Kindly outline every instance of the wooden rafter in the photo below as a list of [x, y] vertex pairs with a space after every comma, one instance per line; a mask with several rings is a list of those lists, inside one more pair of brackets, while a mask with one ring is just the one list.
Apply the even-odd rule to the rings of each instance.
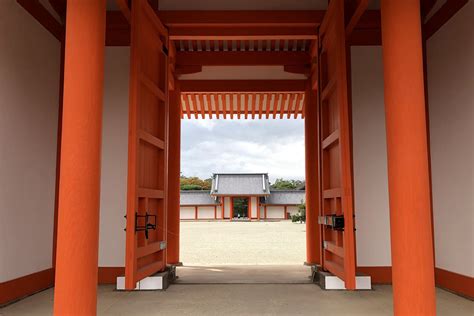
[[357, 0], [357, 5], [351, 17], [350, 18], [348, 23], [346, 27], [346, 37], [349, 38], [359, 21], [363, 13], [364, 13], [368, 6], [369, 0]]
[[201, 114], [202, 119], [206, 118], [205, 117], [205, 114], [206, 110], [205, 112], [204, 102], [204, 98], [202, 94], [198, 94], [199, 103]]
[[[233, 119], [234, 113], [234, 95], [232, 94], [227, 94], [227, 95], [229, 98], [230, 115], [230, 118]], [[226, 98], [227, 100], [227, 97]]]
[[288, 94], [283, 94], [282, 101], [281, 99], [280, 112], [280, 119], [282, 119], [284, 114], [284, 111], [287, 99], [288, 99]]
[[198, 106], [198, 96], [195, 94], [193, 95], [192, 96], [193, 110], [195, 119], [196, 119], [200, 118], [198, 117], [199, 113]]
[[[211, 94], [210, 96], [215, 108], [216, 117], [218, 120], [220, 116], [219, 113], [219, 107], [218, 100], [216, 101], [215, 95]], [[212, 110], [212, 107], [211, 108]]]
[[[257, 92], [253, 93], [243, 92], [222, 93], [192, 92], [185, 92], [181, 94], [182, 99], [181, 110], [185, 114], [187, 118], [205, 118], [207, 114], [212, 119], [214, 114], [219, 118], [221, 113], [226, 120], [228, 118], [233, 119], [237, 117], [239, 119], [243, 116], [248, 119], [249, 114], [252, 119], [257, 119], [270, 118], [271, 114], [276, 118], [278, 111], [278, 105], [281, 101], [280, 112], [280, 118], [284, 118], [285, 112], [289, 119], [292, 114], [295, 118], [301, 113], [300, 104], [304, 97], [304, 92], [292, 93], [284, 92], [286, 93]], [[288, 101], [288, 107], [285, 108], [286, 101]], [[244, 99], [244, 104], [242, 104], [242, 96]], [[216, 95], [213, 107], [213, 100]], [[222, 103], [222, 107], [218, 106]]]
[[245, 110], [245, 119], [249, 118], [248, 117], [249, 101], [250, 96], [246, 94], [244, 94], [244, 98]]
[[254, 94], [250, 94], [250, 95], [252, 102], [252, 107], [251, 118], [254, 119], [255, 119], [255, 114], [257, 102], [257, 96]]
[[263, 109], [266, 104], [268, 98], [268, 94], [262, 94], [264, 95], [260, 95], [260, 100], [258, 108], [258, 116], [260, 120], [262, 117]]
[[286, 110], [286, 118], [290, 118], [291, 112], [295, 98], [295, 96], [294, 94], [290, 94], [288, 98], [288, 106]]
[[227, 110], [225, 96], [222, 94], [218, 94], [218, 96], [217, 98], [220, 104], [222, 101], [222, 108], [223, 118], [226, 119], [227, 119]]
[[17, 0], [18, 4], [19, 4], [30, 14], [47, 30], [57, 39], [62, 42], [64, 35], [64, 28], [62, 24], [41, 4], [39, 0]]
[[241, 95], [239, 94], [236, 95], [237, 101], [237, 118], [240, 119], [241, 115], [241, 110], [242, 112], [241, 105]]
[[424, 24], [423, 29], [423, 33], [425, 40], [428, 39], [435, 33], [449, 20], [465, 5], [470, 1], [468, 0], [447, 0], [436, 13], [434, 13], [432, 17]]
[[[274, 94], [269, 94], [267, 95], [266, 112], [266, 118], [268, 119], [270, 114], [271, 106], [271, 102], [273, 98]], [[274, 105], [275, 107], [275, 104]]]
[[300, 110], [300, 105], [303, 98], [304, 98], [304, 94], [297, 94], [296, 98], [296, 102], [295, 109], [293, 113], [294, 114], [294, 118], [296, 119], [300, 111], [299, 108]]
[[191, 119], [191, 95], [187, 95], [187, 101], [186, 99], [187, 107], [186, 105], [187, 115], [188, 119]]
[[129, 23], [130, 23], [131, 19], [131, 13], [130, 8], [128, 4], [128, 0], [116, 0], [117, 5], [124, 16]]
[[281, 94], [277, 95], [279, 96], [277, 97], [273, 94], [275, 96], [274, 99], [273, 117], [273, 119], [276, 119], [278, 106], [279, 103], [282, 98], [282, 95]]

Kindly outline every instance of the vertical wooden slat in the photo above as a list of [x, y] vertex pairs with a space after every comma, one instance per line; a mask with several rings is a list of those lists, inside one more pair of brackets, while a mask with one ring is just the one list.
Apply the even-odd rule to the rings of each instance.
[[276, 119], [277, 115], [278, 107], [279, 102], [280, 104], [280, 100], [282, 100], [282, 94], [278, 94], [278, 97], [275, 96], [275, 94], [271, 94], [273, 95], [274, 102], [273, 115], [273, 119]]
[[287, 101], [289, 97], [289, 94], [285, 93], [284, 95], [283, 93], [283, 97], [281, 102], [280, 113], [280, 119], [282, 119], [284, 115], [285, 107]]
[[224, 95], [220, 93], [219, 92], [217, 100], [218, 99], [221, 103], [222, 101], [222, 106], [223, 118], [226, 119], [227, 119], [227, 104], [226, 100], [225, 95]]
[[293, 110], [295, 102], [296, 102], [296, 94], [290, 94], [290, 98], [288, 103], [287, 116], [288, 120], [291, 116], [291, 114]]
[[266, 119], [269, 119], [271, 107], [272, 98], [274, 94], [267, 94], [266, 111]]
[[303, 93], [299, 93], [297, 96], [297, 101], [294, 113], [294, 119], [296, 119], [301, 111], [302, 107], [302, 102], [304, 99], [304, 95]]
[[201, 118], [204, 119], [205, 119], [205, 112], [206, 114], [204, 100], [203, 94], [198, 94], [197, 97], [199, 101], [200, 106]]
[[234, 94], [228, 94], [229, 99], [230, 113], [230, 118], [233, 119], [234, 115]]
[[241, 116], [241, 94], [238, 94], [236, 95], [237, 99], [237, 116], [239, 120]]
[[247, 94], [244, 94], [244, 98], [245, 114], [245, 119], [249, 118], [248, 117], [249, 103], [249, 97], [251, 97]]
[[252, 119], [255, 119], [255, 116], [257, 104], [257, 94], [251, 94], [252, 106]]

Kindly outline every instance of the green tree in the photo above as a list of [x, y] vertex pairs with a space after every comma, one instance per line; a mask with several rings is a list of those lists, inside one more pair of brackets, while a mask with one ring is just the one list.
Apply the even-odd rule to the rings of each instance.
[[181, 176], [180, 179], [180, 184], [181, 190], [211, 190], [212, 180], [211, 178], [207, 179], [201, 179], [198, 177], [191, 177]]
[[298, 213], [294, 215], [291, 216], [292, 222], [298, 222], [302, 223], [306, 221], [306, 206], [304, 202], [302, 201], [300, 202], [302, 203], [298, 205]]
[[271, 186], [272, 189], [288, 190], [297, 189], [302, 186], [304, 185], [304, 181], [298, 180], [286, 180], [282, 178], [278, 178]]

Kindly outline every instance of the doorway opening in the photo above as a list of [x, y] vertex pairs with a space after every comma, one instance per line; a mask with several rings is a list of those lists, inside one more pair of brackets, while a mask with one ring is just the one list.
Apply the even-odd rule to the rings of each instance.
[[247, 220], [251, 218], [251, 215], [249, 215], [249, 198], [247, 197], [233, 197], [232, 200], [232, 206], [233, 220], [237, 219], [238, 220]]

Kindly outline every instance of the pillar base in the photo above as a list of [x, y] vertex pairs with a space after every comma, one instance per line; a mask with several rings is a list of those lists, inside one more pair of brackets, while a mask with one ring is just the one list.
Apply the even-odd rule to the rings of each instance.
[[[151, 276], [147, 277], [140, 281], [136, 283], [135, 291], [165, 290], [169, 287], [170, 284], [174, 283], [177, 277], [176, 274], [176, 267], [170, 265], [165, 271], [157, 273]], [[118, 276], [116, 282], [116, 289], [120, 291], [121, 290], [125, 290], [125, 276]]]
[[[324, 290], [346, 290], [345, 285], [343, 280], [336, 276], [328, 272], [324, 271], [318, 270], [314, 279], [317, 280], [317, 284]], [[372, 290], [371, 283], [371, 276], [359, 275], [356, 276], [356, 290]]]

